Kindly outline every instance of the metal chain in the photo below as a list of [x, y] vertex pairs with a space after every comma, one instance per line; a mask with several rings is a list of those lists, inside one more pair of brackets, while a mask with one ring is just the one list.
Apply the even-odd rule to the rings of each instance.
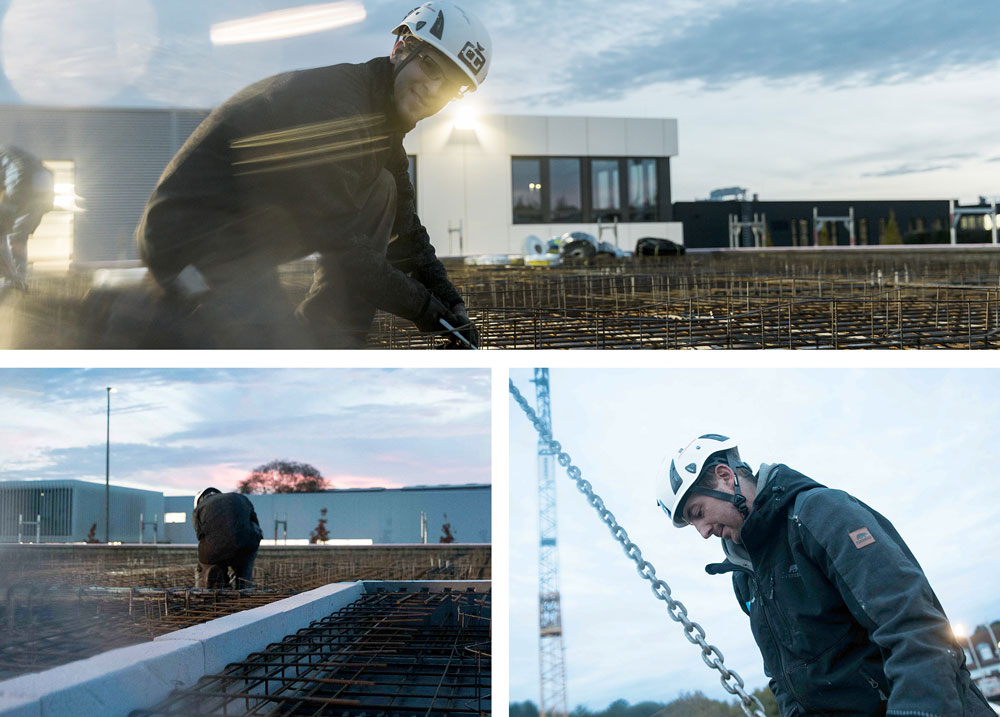
[[725, 667], [723, 653], [716, 647], [705, 642], [706, 633], [702, 627], [688, 618], [686, 608], [680, 601], [672, 599], [670, 586], [663, 580], [657, 577], [654, 566], [643, 558], [639, 547], [629, 539], [626, 531], [605, 506], [603, 500], [594, 492], [590, 483], [582, 477], [581, 470], [572, 464], [571, 457], [561, 449], [561, 444], [554, 440], [534, 410], [510, 379], [509, 391], [533, 425], [543, 441], [547, 441], [549, 449], [566, 472], [609, 528], [613, 536], [622, 546], [627, 556], [636, 563], [638, 575], [650, 582], [652, 591], [655, 597], [665, 602], [671, 619], [682, 624], [686, 640], [701, 647], [701, 656], [707, 666], [718, 671], [723, 688], [729, 693], [740, 698], [742, 711], [749, 717], [766, 717], [763, 705], [757, 698], [744, 690], [744, 681], [736, 672]]

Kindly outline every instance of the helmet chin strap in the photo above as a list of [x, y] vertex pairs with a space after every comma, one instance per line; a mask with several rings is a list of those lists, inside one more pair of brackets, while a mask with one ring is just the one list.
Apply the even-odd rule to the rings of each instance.
[[689, 491], [693, 493], [697, 493], [732, 503], [745, 521], [748, 516], [750, 511], [747, 505], [746, 497], [741, 493], [737, 471], [733, 471], [734, 477], [734, 493], [732, 494], [719, 491], [698, 486], [693, 486]]

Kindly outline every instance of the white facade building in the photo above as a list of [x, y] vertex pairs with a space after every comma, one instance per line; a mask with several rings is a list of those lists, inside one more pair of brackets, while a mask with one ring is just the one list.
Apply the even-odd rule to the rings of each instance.
[[[678, 155], [677, 121], [673, 119], [643, 119], [549, 116], [486, 115], [466, 125], [456, 124], [455, 116], [443, 114], [424, 120], [405, 137], [404, 146], [413, 159], [418, 213], [441, 256], [523, 253], [525, 237], [533, 234], [543, 239], [580, 230], [631, 251], [640, 237], [653, 236], [683, 244], [682, 224], [672, 221], [669, 158]], [[612, 226], [617, 218], [617, 243]]]

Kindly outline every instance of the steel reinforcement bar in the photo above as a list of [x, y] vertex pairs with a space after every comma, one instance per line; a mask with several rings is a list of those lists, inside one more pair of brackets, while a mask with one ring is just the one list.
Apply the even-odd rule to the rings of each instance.
[[491, 713], [490, 594], [450, 592], [379, 592], [366, 596], [242, 661], [229, 664], [221, 673], [203, 676], [193, 688], [178, 690], [153, 709], [133, 711], [132, 717], [162, 715], [257, 715], [261, 714], [360, 715], [482, 715]]

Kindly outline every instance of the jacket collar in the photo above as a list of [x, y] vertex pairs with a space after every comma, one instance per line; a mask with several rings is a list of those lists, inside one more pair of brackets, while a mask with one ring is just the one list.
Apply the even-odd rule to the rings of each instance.
[[397, 112], [394, 94], [394, 68], [389, 58], [385, 56], [374, 58], [366, 63], [371, 72], [374, 79], [373, 88], [376, 100], [376, 106], [381, 108], [386, 120], [387, 129], [392, 133], [405, 134], [416, 126], [404, 120]]

